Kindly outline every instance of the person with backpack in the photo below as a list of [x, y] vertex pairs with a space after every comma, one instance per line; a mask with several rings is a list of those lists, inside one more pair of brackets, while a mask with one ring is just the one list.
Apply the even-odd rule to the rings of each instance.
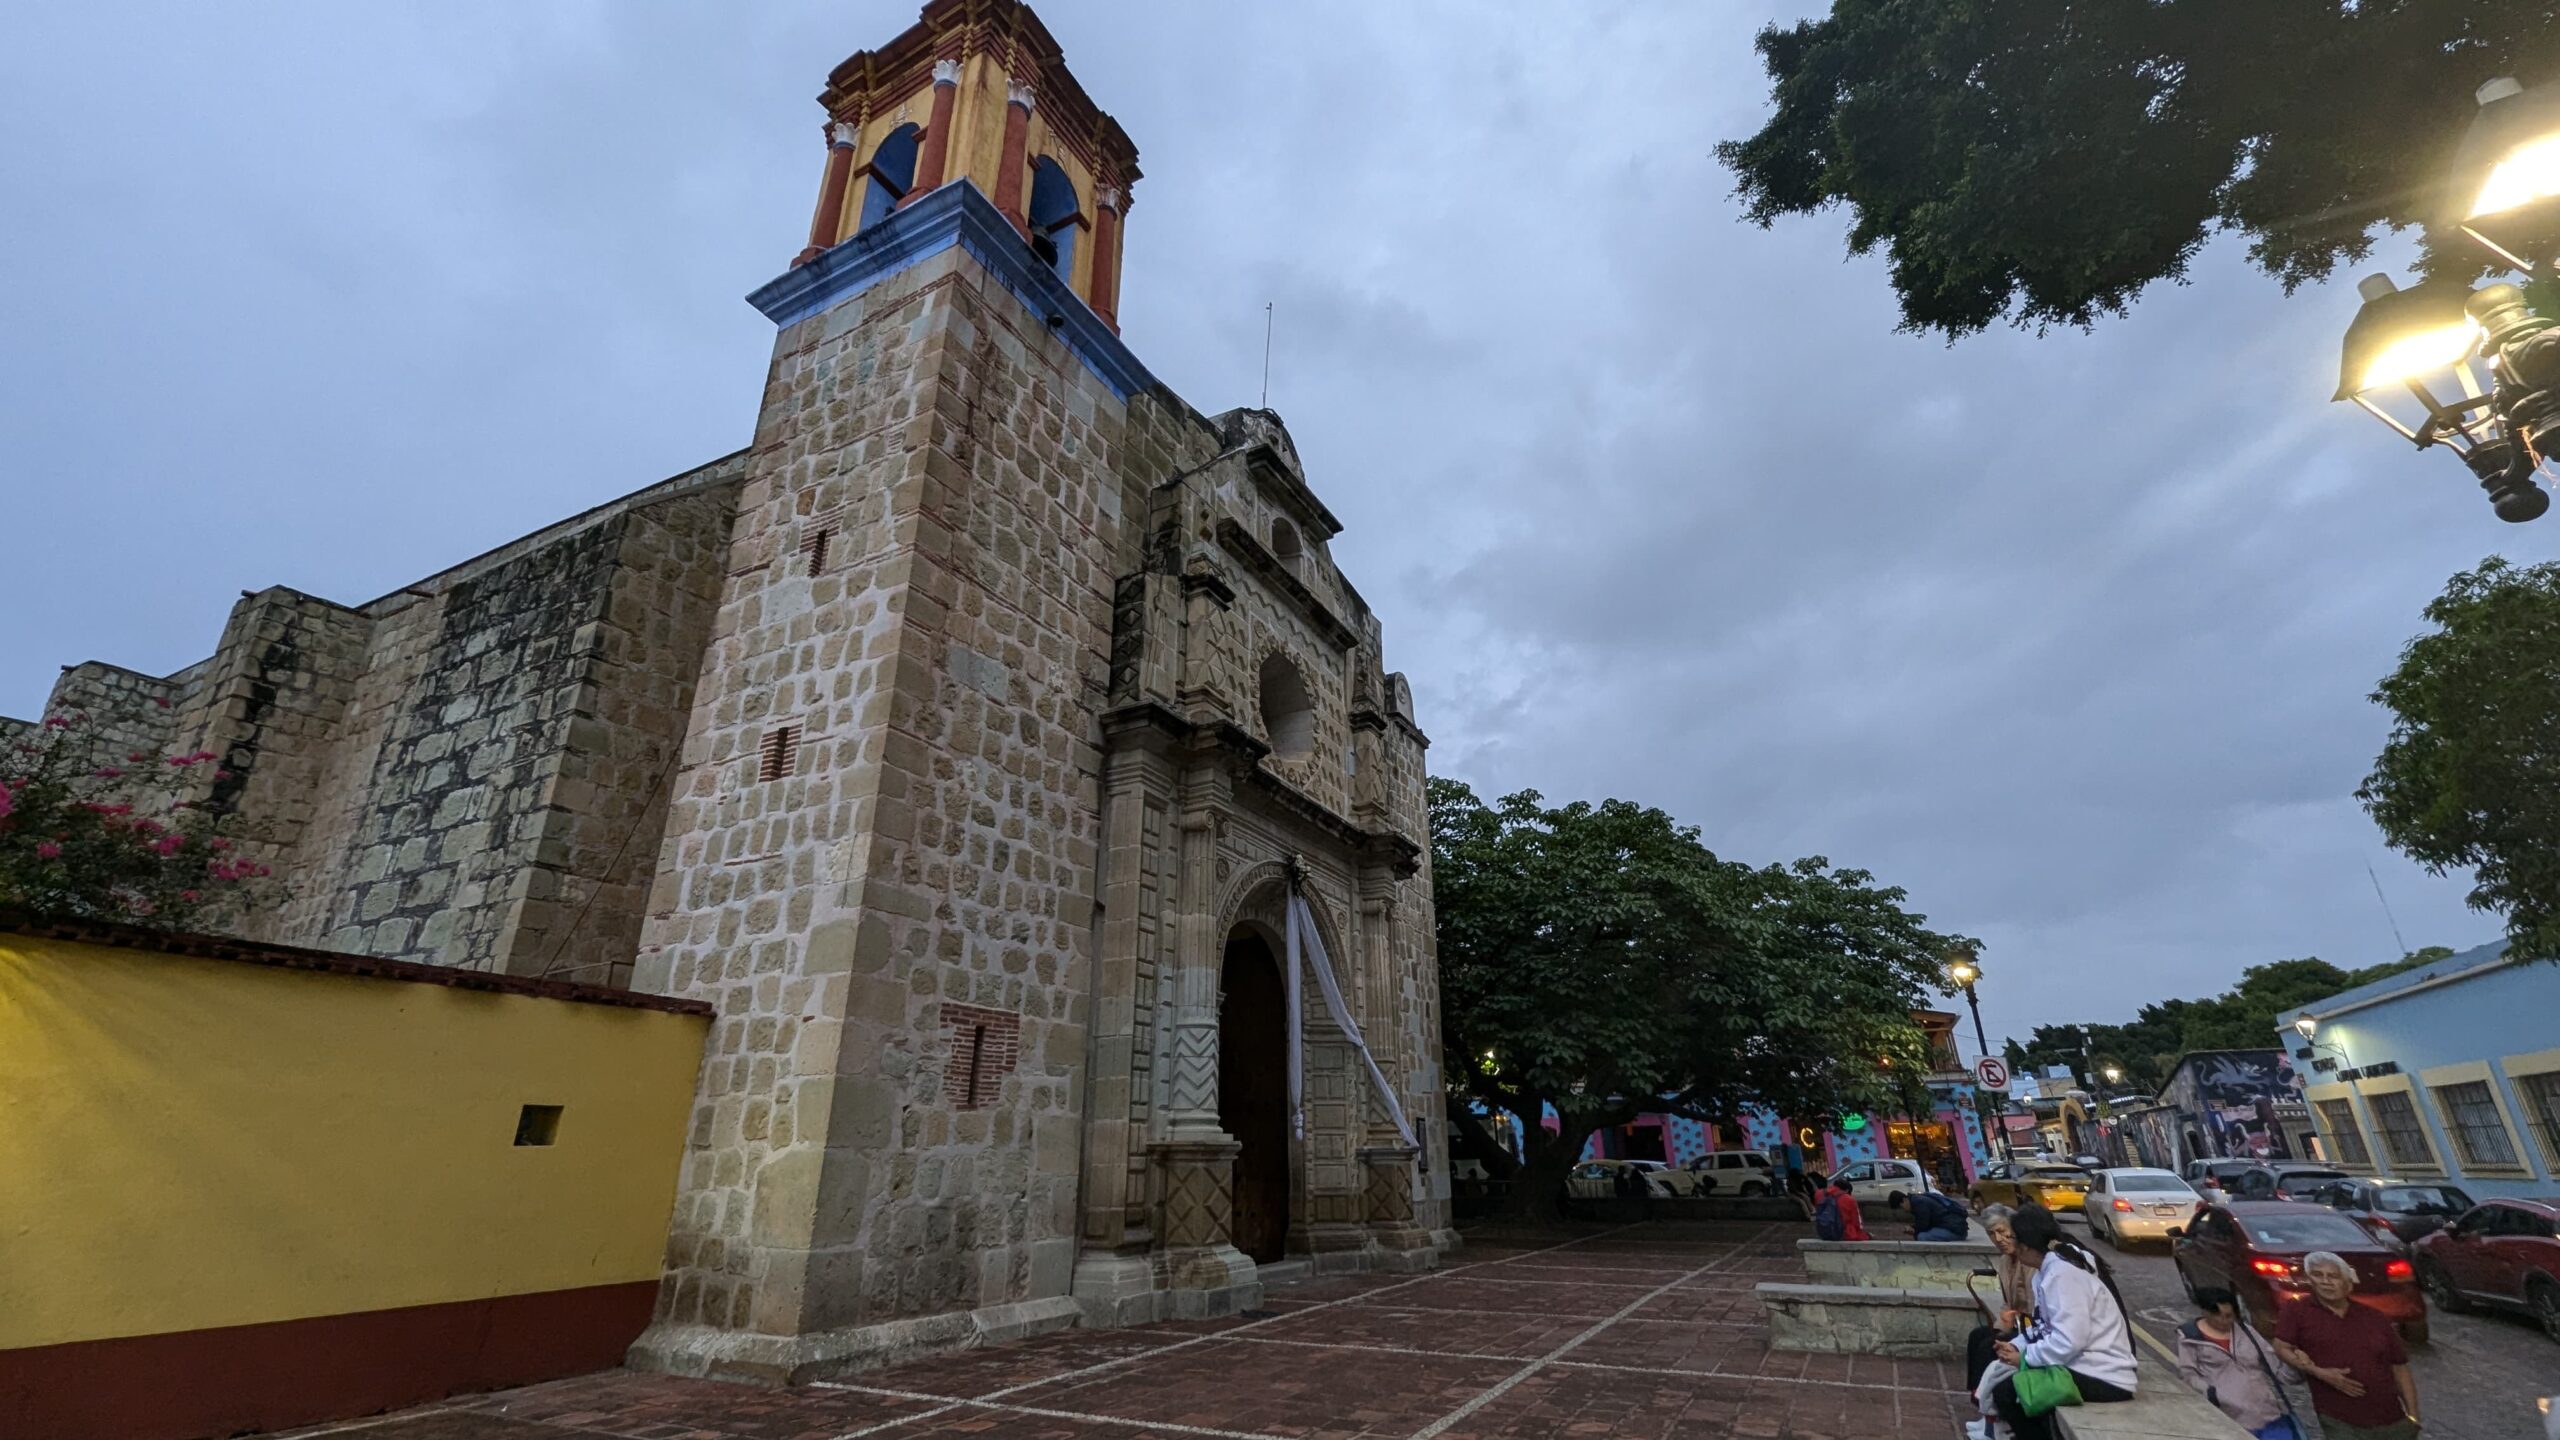
[[1835, 1181], [1821, 1193], [1814, 1210], [1814, 1224], [1818, 1239], [1838, 1241], [1866, 1241], [1872, 1238], [1863, 1225], [1858, 1204], [1846, 1182]]
[[1889, 1209], [1908, 1210], [1914, 1229], [1914, 1240], [1922, 1242], [1954, 1242], [1966, 1239], [1969, 1232], [1969, 1216], [1962, 1204], [1943, 1194], [1925, 1191], [1915, 1196], [1896, 1189], [1888, 1197]]
[[1998, 1342], [1994, 1356], [2018, 1370], [1993, 1387], [1991, 1397], [2000, 1422], [2018, 1440], [2053, 1440], [2052, 1410], [2067, 1404], [2123, 1402], [2134, 1397], [2136, 1367], [2126, 1310], [2107, 1264], [2081, 1244], [2064, 1236], [2057, 1218], [2042, 1205], [2019, 1207], [2011, 1217], [2011, 1233], [2026, 1263], [2033, 1265], [2032, 1289], [2036, 1313], [2012, 1341]]
[[2273, 1347], [2240, 1316], [2235, 1293], [2220, 1287], [2196, 1287], [2193, 1296], [2202, 1314], [2177, 1330], [2177, 1367], [2182, 1379], [2259, 1440], [2305, 1440], [2284, 1394], [2276, 1369]]

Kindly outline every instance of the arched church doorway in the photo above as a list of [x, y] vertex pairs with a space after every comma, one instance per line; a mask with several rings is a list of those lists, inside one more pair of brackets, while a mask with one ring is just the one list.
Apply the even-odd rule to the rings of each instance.
[[1246, 1255], [1262, 1263], [1281, 1259], [1287, 1238], [1290, 1195], [1285, 999], [1280, 963], [1271, 946], [1256, 931], [1240, 929], [1230, 936], [1224, 953], [1220, 1015], [1220, 1117], [1223, 1130], [1242, 1146], [1233, 1164], [1231, 1242]]

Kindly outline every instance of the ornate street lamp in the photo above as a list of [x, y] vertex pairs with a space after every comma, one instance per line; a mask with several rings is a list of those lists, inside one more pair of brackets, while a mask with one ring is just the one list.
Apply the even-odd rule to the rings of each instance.
[[2478, 88], [2480, 111], [2456, 154], [2453, 171], [2455, 224], [2511, 266], [2529, 274], [2546, 275], [2560, 244], [2560, 82], [2527, 89], [2511, 78], [2500, 78]]
[[[2534, 478], [2538, 468], [2560, 458], [2560, 333], [2514, 284], [2493, 284], [2476, 292], [2435, 280], [2403, 292], [2384, 274], [2359, 282], [2363, 303], [2345, 338], [2337, 400], [2352, 399], [2421, 449], [2442, 444], [2466, 464], [2502, 520], [2522, 523], [2547, 513], [2551, 499]], [[2507, 267], [2550, 280], [2560, 251], [2560, 83], [2528, 89], [2507, 78], [2479, 88], [2480, 113], [2457, 152], [2437, 237], [2464, 234]]]
[[2549, 497], [2533, 480], [2533, 455], [2504, 427], [2498, 373], [2473, 302], [2502, 289], [2515, 295], [2522, 314], [2521, 295], [2511, 286], [2493, 286], [2476, 297], [2455, 284], [2429, 283], [2402, 291], [2387, 274], [2374, 274], [2358, 283], [2364, 301], [2343, 342], [2338, 400], [2352, 400], [2419, 448], [2442, 445], [2462, 461], [2487, 493], [2498, 516], [2513, 523], [2535, 519], [2549, 508]]
[[[1969, 1004], [1977, 1035], [1977, 1047], [1987, 1057], [1989, 1052], [1975, 987], [1982, 974], [1972, 950], [1960, 949], [1951, 953], [1947, 969], [1948, 980], [1963, 992]], [[1990, 1132], [1995, 1112], [1989, 1096], [1976, 1088], [1977, 1113], [1985, 1128], [1984, 1142], [1987, 1151], [1993, 1137]], [[1998, 1138], [2003, 1156], [2014, 1161], [2014, 1152], [2003, 1121]], [[2005, 1116], [2006, 1104], [2005, 1099], [1999, 1105], [1997, 1113]]]

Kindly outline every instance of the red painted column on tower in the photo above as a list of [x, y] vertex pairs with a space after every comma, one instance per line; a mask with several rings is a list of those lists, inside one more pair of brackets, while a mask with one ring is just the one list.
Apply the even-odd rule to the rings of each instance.
[[853, 167], [857, 129], [849, 123], [837, 122], [828, 128], [829, 150], [820, 199], [814, 216], [808, 245], [792, 262], [795, 267], [804, 264], [835, 243], [842, 221], [844, 203]]
[[961, 64], [956, 60], [946, 59], [936, 62], [933, 72], [931, 110], [919, 150], [913, 184], [899, 203], [904, 206], [945, 182]]
[[1027, 239], [1029, 230], [1023, 209], [1024, 178], [1026, 173], [1028, 124], [1034, 102], [1032, 89], [1026, 82], [1014, 81], [1009, 84], [1001, 155], [994, 199], [996, 206]]
[[1097, 315], [1117, 333], [1116, 311], [1118, 256], [1123, 192], [1117, 186], [1105, 186], [1097, 192], [1092, 248], [1089, 303]]

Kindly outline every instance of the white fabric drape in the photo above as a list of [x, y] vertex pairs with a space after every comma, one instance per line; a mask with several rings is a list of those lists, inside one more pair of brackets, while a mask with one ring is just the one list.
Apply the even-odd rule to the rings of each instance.
[[1288, 1086], [1293, 1132], [1299, 1139], [1304, 1137], [1303, 1107], [1301, 965], [1311, 966], [1330, 1016], [1353, 1045], [1403, 1144], [1419, 1147], [1398, 1097], [1377, 1062], [1343, 1000], [1330, 963], [1304, 897], [1293, 887], [1289, 895], [1286, 925], [1289, 954], [1287, 968]]

